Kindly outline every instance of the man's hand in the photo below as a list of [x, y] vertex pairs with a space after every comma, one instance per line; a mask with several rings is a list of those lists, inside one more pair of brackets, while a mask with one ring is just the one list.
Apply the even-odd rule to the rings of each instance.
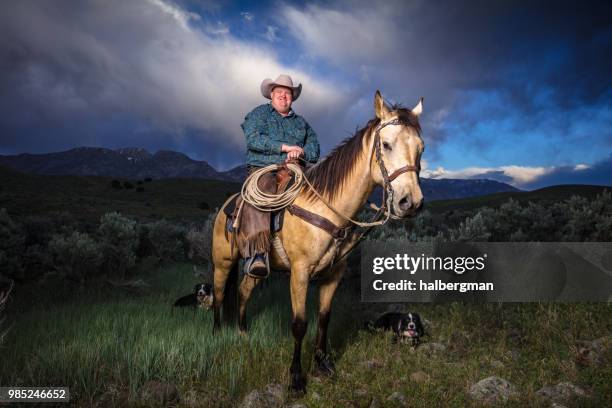
[[304, 152], [302, 148], [298, 146], [292, 145], [287, 145], [283, 144], [281, 147], [281, 151], [287, 153], [287, 157], [286, 161], [294, 159], [297, 159], [304, 154]]

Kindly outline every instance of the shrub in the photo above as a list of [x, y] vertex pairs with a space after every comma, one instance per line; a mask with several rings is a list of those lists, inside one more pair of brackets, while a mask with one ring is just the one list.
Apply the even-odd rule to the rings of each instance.
[[105, 214], [100, 221], [100, 225], [98, 229], [103, 256], [102, 263], [102, 270], [107, 273], [125, 277], [127, 270], [135, 265], [136, 261], [136, 255], [135, 251], [138, 247], [139, 239], [138, 232], [136, 228], [136, 222], [115, 212]]
[[126, 180], [123, 184], [123, 187], [127, 189], [131, 189], [135, 187], [134, 186], [131, 182], [127, 181]]
[[212, 233], [214, 225], [215, 214], [210, 214], [206, 219], [204, 224], [199, 228], [191, 228], [186, 235], [186, 240], [188, 247], [188, 259], [194, 262], [194, 263], [203, 264], [209, 263], [211, 259], [212, 247]]
[[24, 268], [23, 267], [22, 255], [25, 249], [25, 235], [22, 229], [8, 214], [8, 212], [3, 207], [0, 211], [0, 275], [4, 275], [16, 279], [23, 279]]
[[52, 218], [40, 216], [29, 216], [22, 219], [22, 226], [25, 236], [26, 241], [24, 245], [28, 246], [35, 245], [46, 246], [50, 240], [53, 233], [57, 232], [57, 226]]
[[7, 334], [8, 330], [3, 328], [5, 319], [4, 312], [5, 307], [9, 296], [13, 286], [13, 282], [11, 280], [10, 286], [5, 290], [0, 291], [0, 346], [3, 344], [5, 335]]
[[481, 213], [477, 213], [474, 217], [466, 218], [465, 222], [461, 223], [458, 229], [451, 231], [451, 240], [456, 241], [465, 241], [482, 242], [487, 241], [491, 235], [487, 230]]
[[144, 232], [153, 253], [163, 262], [174, 261], [180, 261], [185, 259], [185, 238], [186, 232], [183, 227], [173, 224], [164, 219], [147, 225]]
[[122, 189], [122, 187], [121, 182], [115, 179], [111, 181], [111, 184], [112, 188], [117, 189]]
[[89, 276], [96, 274], [99, 269], [102, 262], [102, 255], [100, 245], [91, 237], [86, 233], [81, 233], [76, 231], [68, 235], [63, 235], [57, 234], [53, 236], [49, 244], [49, 248], [54, 257], [54, 263], [59, 272], [74, 280], [82, 282]]

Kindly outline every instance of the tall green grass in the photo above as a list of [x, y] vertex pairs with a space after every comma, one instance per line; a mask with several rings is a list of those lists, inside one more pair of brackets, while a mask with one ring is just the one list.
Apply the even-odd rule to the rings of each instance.
[[[57, 305], [45, 300], [43, 287], [34, 308], [12, 316], [13, 326], [6, 339], [0, 365], [0, 384], [49, 386], [56, 385], [70, 386], [74, 398], [89, 400], [106, 391], [109, 384], [128, 391], [130, 401], [134, 401], [139, 387], [147, 380], [156, 379], [180, 385], [191, 385], [208, 390], [223, 390], [230, 399], [251, 388], [284, 378], [290, 361], [293, 342], [290, 333], [290, 305], [286, 279], [271, 279], [262, 290], [256, 289], [250, 305], [250, 331], [248, 336], [239, 336], [234, 328], [226, 328], [212, 336], [212, 312], [172, 309], [171, 305], [176, 298], [190, 292], [196, 281], [188, 264], [158, 270], [154, 275], [145, 278], [151, 285], [150, 293], [144, 296], [134, 297], [103, 289], [98, 293], [89, 288], [74, 296], [74, 300]], [[314, 335], [315, 296], [312, 290], [309, 299], [311, 314], [311, 329], [306, 340], [312, 344]], [[19, 304], [14, 309], [28, 309], [27, 305]]]
[[[69, 386], [76, 405], [90, 405], [108, 390], [118, 390], [118, 406], [139, 405], [138, 390], [147, 380], [159, 380], [175, 384], [182, 395], [204, 406], [233, 406], [251, 390], [273, 382], [289, 383], [288, 371], [294, 343], [290, 331], [290, 303], [286, 278], [273, 278], [254, 292], [249, 309], [250, 330], [248, 336], [239, 336], [234, 328], [226, 328], [212, 336], [212, 313], [172, 310], [171, 305], [176, 298], [189, 292], [196, 281], [189, 265], [173, 265], [142, 277], [151, 285], [147, 294], [136, 296], [118, 290], [87, 288], [59, 302], [56, 297], [46, 297], [43, 286], [37, 298], [16, 297], [8, 311], [11, 329], [0, 352], [0, 385], [43, 386]], [[332, 379], [309, 382], [307, 394], [299, 400], [309, 406], [368, 406], [374, 398], [385, 406], [395, 406], [385, 399], [394, 391], [403, 392], [412, 404], [425, 407], [471, 405], [467, 392], [470, 385], [489, 375], [498, 375], [514, 383], [523, 393], [508, 406], [538, 406], [535, 391], [545, 385], [568, 380], [588, 389], [592, 397], [580, 402], [579, 406], [605, 406], [612, 398], [612, 366], [579, 368], [574, 363], [575, 341], [609, 335], [612, 330], [612, 308], [606, 304], [483, 304], [405, 305], [406, 310], [419, 312], [432, 323], [431, 336], [424, 341], [447, 344], [446, 351], [439, 353], [414, 352], [400, 344], [394, 344], [389, 335], [359, 331], [363, 317], [383, 311], [388, 305], [360, 303], [355, 285], [345, 282], [335, 300], [329, 336], [338, 371]], [[308, 297], [309, 323], [303, 357], [304, 371], [310, 372], [316, 324], [316, 290], [312, 287]], [[419, 384], [410, 379], [410, 373], [424, 370], [431, 378]], [[368, 367], [365, 362], [374, 360], [381, 364], [379, 368]]]

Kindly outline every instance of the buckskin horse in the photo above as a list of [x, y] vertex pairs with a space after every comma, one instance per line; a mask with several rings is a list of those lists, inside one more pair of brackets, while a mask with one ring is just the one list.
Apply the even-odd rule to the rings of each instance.
[[[418, 118], [422, 111], [422, 100], [412, 109], [386, 105], [378, 90], [374, 99], [375, 118], [336, 148], [321, 162], [307, 170], [305, 175], [322, 199], [306, 186], [299, 193], [285, 215], [282, 230], [276, 233], [284, 249], [284, 255], [277, 248], [270, 253], [270, 266], [276, 270], [289, 270], [292, 313], [292, 332], [295, 341], [293, 357], [290, 369], [292, 391], [304, 393], [306, 384], [301, 365], [301, 345], [307, 329], [306, 300], [309, 281], [314, 278], [320, 281], [318, 323], [315, 350], [315, 369], [322, 374], [332, 374], [334, 369], [327, 353], [327, 331], [333, 297], [346, 268], [346, 262], [341, 258], [357, 243], [356, 234], [348, 234], [349, 219], [357, 215], [376, 185], [382, 186], [389, 197], [387, 211], [397, 218], [413, 217], [422, 206], [423, 198], [419, 182], [420, 160], [424, 147]], [[243, 334], [246, 330], [246, 304], [252, 291], [261, 280], [245, 275], [237, 290], [239, 250], [225, 232], [227, 217], [221, 209], [214, 223], [212, 250], [214, 273], [214, 330], [220, 329], [222, 305], [225, 321], [227, 305], [223, 305], [226, 286], [228, 291], [226, 302], [238, 291], [238, 326]]]

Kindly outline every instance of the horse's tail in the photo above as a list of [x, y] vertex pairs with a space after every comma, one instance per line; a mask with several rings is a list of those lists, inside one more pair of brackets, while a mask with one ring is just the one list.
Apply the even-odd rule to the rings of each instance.
[[229, 272], [225, 287], [222, 309], [224, 322], [231, 325], [236, 325], [238, 318], [238, 294], [239, 262], [235, 262]]

